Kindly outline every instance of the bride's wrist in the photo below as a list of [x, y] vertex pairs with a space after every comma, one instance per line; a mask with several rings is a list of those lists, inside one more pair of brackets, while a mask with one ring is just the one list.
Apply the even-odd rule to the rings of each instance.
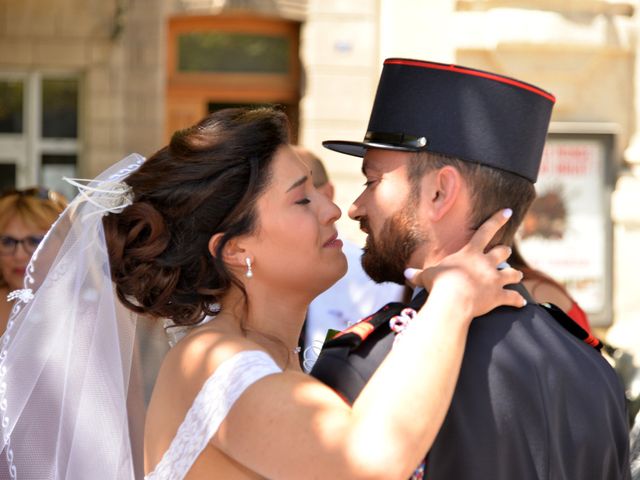
[[429, 299], [432, 304], [432, 308], [443, 311], [443, 321], [451, 323], [454, 322], [465, 328], [469, 326], [473, 318], [473, 312], [471, 303], [467, 297], [456, 287], [454, 282], [435, 281], [429, 293]]

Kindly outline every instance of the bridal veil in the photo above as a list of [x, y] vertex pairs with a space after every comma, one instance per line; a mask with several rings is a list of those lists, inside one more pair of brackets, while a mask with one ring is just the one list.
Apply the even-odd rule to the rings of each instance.
[[125, 183], [127, 176], [141, 165], [145, 158], [133, 153], [85, 185], [79, 184], [80, 192], [49, 231], [27, 267], [24, 289], [13, 293], [16, 302], [0, 346], [0, 414], [3, 448], [0, 457], [0, 478], [17, 479], [131, 479], [141, 476], [141, 426], [144, 419], [143, 403], [132, 362], [134, 352], [135, 316], [120, 304], [113, 289], [102, 221], [103, 215], [118, 212], [130, 204], [132, 195]]

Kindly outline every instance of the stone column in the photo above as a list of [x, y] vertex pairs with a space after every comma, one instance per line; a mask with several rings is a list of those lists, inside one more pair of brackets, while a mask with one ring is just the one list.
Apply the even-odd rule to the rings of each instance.
[[633, 115], [634, 132], [628, 146], [624, 151], [624, 161], [623, 170], [617, 182], [612, 201], [612, 216], [614, 223], [614, 308], [617, 320], [608, 333], [607, 338], [610, 343], [627, 349], [635, 353], [636, 363], [640, 362], [640, 295], [637, 285], [637, 276], [640, 271], [640, 201], [640, 58], [638, 54], [640, 46], [640, 13], [636, 5], [635, 20], [636, 28], [635, 51]]

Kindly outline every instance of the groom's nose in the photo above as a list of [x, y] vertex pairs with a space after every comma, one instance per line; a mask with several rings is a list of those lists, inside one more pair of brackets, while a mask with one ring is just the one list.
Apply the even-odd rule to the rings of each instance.
[[358, 202], [359, 198], [349, 207], [348, 213], [349, 217], [353, 220], [357, 220], [361, 217], [363, 216], [363, 210], [361, 206]]
[[349, 208], [348, 213], [350, 218], [357, 221], [361, 217], [366, 216], [366, 209], [364, 208], [363, 201], [364, 194], [366, 193], [366, 189], [357, 197]]

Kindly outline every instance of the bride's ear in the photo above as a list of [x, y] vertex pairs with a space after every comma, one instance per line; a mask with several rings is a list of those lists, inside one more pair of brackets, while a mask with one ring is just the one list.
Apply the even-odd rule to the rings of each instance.
[[[226, 242], [221, 252], [222, 256], [221, 261], [230, 267], [245, 267], [247, 258], [253, 258], [244, 247], [241, 237], [235, 237]], [[217, 254], [219, 246], [225, 233], [217, 233], [211, 237], [208, 243], [208, 250], [214, 258], [218, 256]]]

